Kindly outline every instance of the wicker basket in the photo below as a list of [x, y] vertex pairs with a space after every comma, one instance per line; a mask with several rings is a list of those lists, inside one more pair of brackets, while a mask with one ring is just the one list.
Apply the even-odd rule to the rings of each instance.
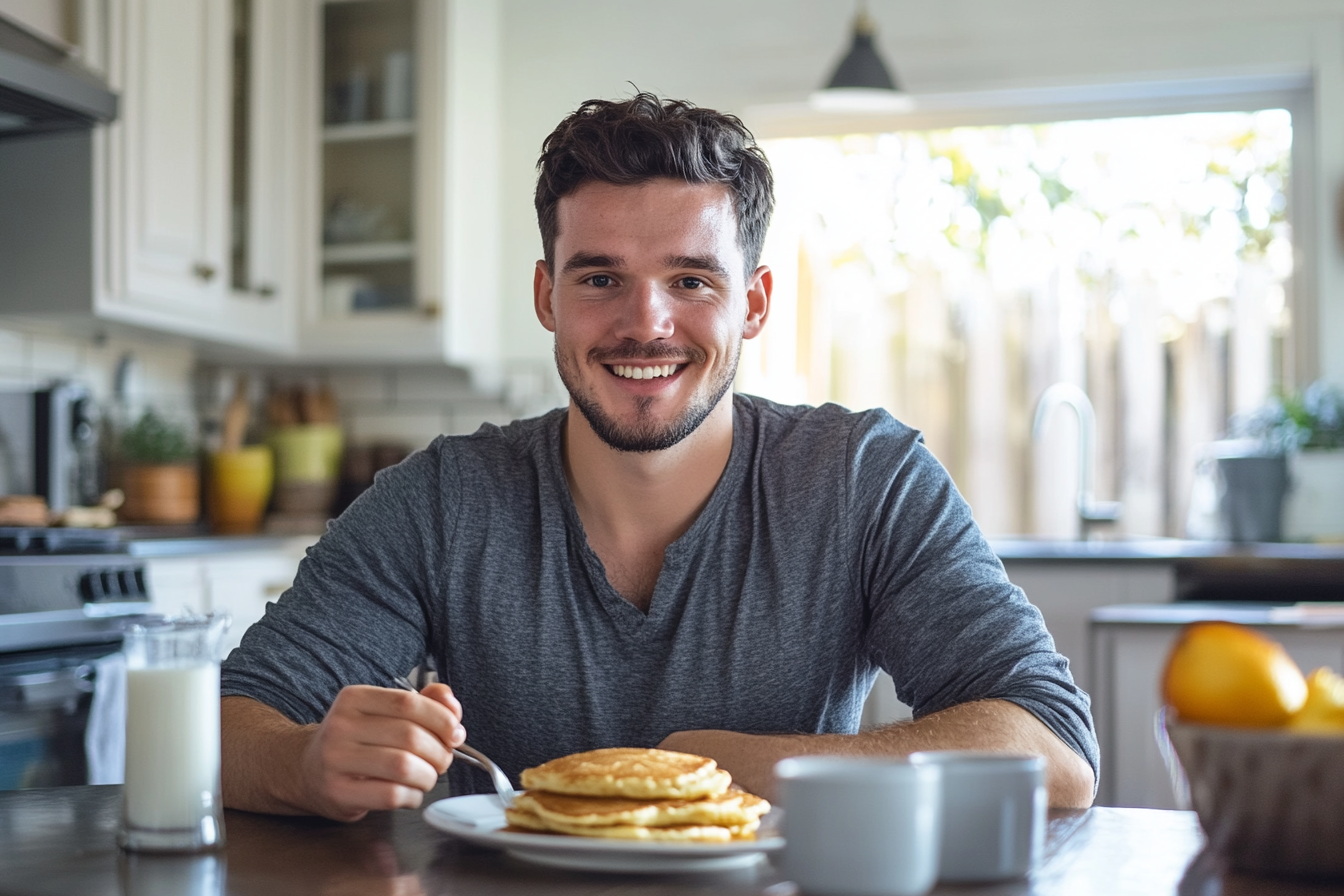
[[1245, 729], [1167, 721], [1166, 728], [1188, 782], [1189, 796], [1212, 849], [1236, 869], [1255, 873], [1344, 880], [1344, 736], [1302, 734], [1280, 729]]

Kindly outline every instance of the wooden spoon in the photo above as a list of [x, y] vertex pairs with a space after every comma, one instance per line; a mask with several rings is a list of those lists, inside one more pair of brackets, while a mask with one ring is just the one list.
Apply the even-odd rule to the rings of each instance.
[[246, 393], [247, 389], [247, 376], [240, 374], [236, 380], [234, 395], [226, 407], [223, 418], [223, 431], [221, 451], [225, 453], [237, 452], [242, 447], [248, 423], [249, 409]]

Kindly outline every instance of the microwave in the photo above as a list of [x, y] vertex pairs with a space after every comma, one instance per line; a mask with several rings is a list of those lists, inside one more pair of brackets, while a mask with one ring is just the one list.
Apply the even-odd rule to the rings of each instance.
[[95, 405], [86, 387], [77, 383], [59, 382], [42, 388], [0, 390], [0, 495], [39, 495], [45, 498], [50, 509], [60, 512], [71, 506], [89, 506], [97, 503], [101, 492], [98, 446], [99, 429]]

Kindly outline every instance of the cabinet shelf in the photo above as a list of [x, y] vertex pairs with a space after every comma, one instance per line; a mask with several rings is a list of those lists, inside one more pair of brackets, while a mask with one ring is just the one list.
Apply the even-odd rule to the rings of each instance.
[[326, 245], [322, 250], [322, 260], [324, 264], [362, 264], [406, 261], [414, 259], [414, 245], [408, 241], [396, 241], [394, 242], [369, 242]]
[[413, 119], [348, 123], [325, 126], [322, 131], [322, 138], [325, 143], [380, 140], [413, 137], [416, 131], [416, 123]]

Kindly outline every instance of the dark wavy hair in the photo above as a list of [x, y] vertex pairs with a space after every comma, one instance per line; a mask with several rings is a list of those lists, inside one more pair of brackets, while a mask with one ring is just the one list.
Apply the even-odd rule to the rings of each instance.
[[672, 178], [693, 184], [722, 183], [732, 192], [737, 222], [737, 236], [749, 279], [757, 266], [774, 204], [772, 175], [767, 160], [749, 131], [736, 116], [698, 107], [681, 100], [662, 100], [651, 93], [639, 92], [627, 101], [588, 100], [561, 122], [543, 143], [534, 201], [547, 265], [554, 272], [554, 249], [558, 231], [557, 208], [560, 199], [591, 179], [618, 185], [634, 185], [658, 178]]

